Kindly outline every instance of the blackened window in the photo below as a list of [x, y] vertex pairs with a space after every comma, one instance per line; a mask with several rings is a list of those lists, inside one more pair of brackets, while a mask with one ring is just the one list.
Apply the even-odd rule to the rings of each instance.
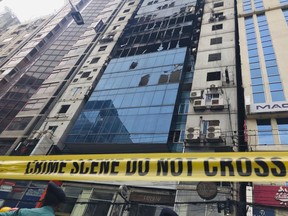
[[218, 44], [222, 44], [222, 37], [218, 37], [216, 38], [212, 38], [210, 41], [210, 45]]
[[224, 6], [224, 2], [216, 2], [218, 3], [214, 3], [214, 8], [220, 7]]
[[93, 58], [90, 63], [91, 64], [97, 63], [100, 59], [100, 57], [95, 57], [97, 58]]
[[92, 73], [90, 72], [84, 72], [81, 76], [81, 78], [85, 78], [90, 77], [88, 76]]
[[207, 77], [206, 81], [208, 81], [221, 80], [221, 72], [219, 71], [215, 71], [217, 72], [209, 72], [207, 73]]
[[98, 51], [102, 51], [106, 50], [107, 46], [101, 46]]
[[216, 53], [212, 54], [209, 54], [208, 59], [209, 62], [214, 61], [222, 60], [221, 59], [221, 53]]
[[68, 110], [70, 106], [71, 105], [62, 105], [58, 113], [66, 113]]
[[117, 20], [120, 21], [121, 21], [125, 19], [125, 17], [121, 17]]
[[139, 86], [146, 86], [148, 84], [150, 76], [148, 73], [146, 76], [145, 74], [142, 78], [141, 76], [141, 79], [139, 83]]
[[213, 25], [212, 27], [212, 31], [223, 29], [223, 24], [216, 24], [218, 25]]
[[132, 62], [129, 69], [135, 69], [137, 67], [138, 63], [136, 62]]

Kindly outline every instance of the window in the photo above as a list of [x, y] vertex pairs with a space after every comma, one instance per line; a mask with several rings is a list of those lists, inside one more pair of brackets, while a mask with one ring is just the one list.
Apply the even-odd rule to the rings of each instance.
[[54, 132], [55, 132], [58, 126], [50, 126], [49, 125], [48, 130], [50, 130]]
[[179, 142], [183, 142], [185, 135], [185, 131], [183, 130], [184, 131], [178, 130], [176, 131], [174, 131], [173, 138], [173, 142], [175, 143]]
[[105, 51], [107, 47], [108, 46], [101, 46], [98, 51]]
[[126, 13], [130, 11], [130, 9], [127, 9], [122, 12], [125, 13]]
[[97, 58], [93, 58], [90, 63], [90, 64], [94, 64], [98, 62], [100, 59], [100, 57], [95, 57]]
[[126, 17], [121, 17], [117, 20], [119, 21], [123, 21], [125, 18]]
[[135, 69], [137, 67], [138, 63], [136, 62], [132, 62], [129, 68], [131, 71], [131, 69]]
[[119, 25], [115, 25], [117, 26], [113, 26], [112, 30], [115, 30], [119, 28], [121, 26]]
[[209, 54], [208, 58], [208, 62], [221, 60], [221, 53], [217, 53], [213, 54]]
[[16, 117], [11, 123], [8, 127], [7, 130], [24, 130], [29, 123], [32, 119], [32, 117]]
[[276, 119], [278, 128], [278, 133], [280, 141], [280, 144], [288, 144], [288, 118], [284, 118], [286, 119]]
[[222, 44], [222, 37], [218, 37], [216, 38], [212, 38], [210, 41], [210, 45], [218, 44]]
[[216, 24], [218, 25], [213, 25], [212, 27], [212, 31], [214, 31], [218, 30], [223, 29], [223, 24]]
[[70, 106], [71, 105], [62, 105], [58, 113], [66, 113], [68, 110]]
[[129, 6], [134, 4], [136, 2], [132, 1], [134, 2], [129, 2], [128, 6], [129, 4]]
[[224, 6], [224, 2], [218, 2], [213, 4], [215, 5], [213, 7], [215, 8]]
[[80, 78], [85, 78], [90, 77], [88, 76], [92, 73], [89, 71], [88, 72], [84, 72], [81, 76]]
[[266, 120], [257, 120], [258, 139], [258, 144], [261, 145], [267, 145], [274, 144], [274, 142], [272, 128], [271, 124], [270, 119]]
[[145, 74], [142, 78], [141, 76], [141, 79], [139, 83], [139, 86], [146, 86], [148, 84], [150, 76], [148, 73], [146, 76]]
[[221, 72], [219, 71], [215, 72], [209, 72], [207, 73], [207, 77], [206, 81], [208, 81], [221, 80]]

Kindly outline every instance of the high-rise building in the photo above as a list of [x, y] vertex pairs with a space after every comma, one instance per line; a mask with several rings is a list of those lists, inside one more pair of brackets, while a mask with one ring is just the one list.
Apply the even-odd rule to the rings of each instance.
[[[84, 25], [77, 25], [71, 17], [69, 4], [53, 16], [38, 24], [29, 35], [16, 46], [5, 44], [11, 51], [1, 51], [0, 86], [0, 151], [2, 155], [28, 155], [112, 153], [141, 153], [196, 152], [274, 151], [286, 151], [285, 143], [288, 137], [287, 107], [286, 96], [288, 92], [285, 71], [287, 52], [287, 9], [288, 1], [270, 0], [261, 1], [255, 0], [231, 1], [225, 0], [115, 0], [109, 2], [102, 0], [73, 1], [84, 19]], [[246, 212], [245, 201], [252, 202], [251, 197], [259, 198], [261, 188], [269, 191], [278, 190], [281, 185], [285, 192], [285, 182], [272, 187], [270, 182], [257, 185], [227, 182], [224, 178], [222, 182], [113, 182], [61, 182], [69, 199], [61, 208], [61, 212], [72, 215], [158, 215], [164, 206], [173, 209], [180, 215], [240, 215]], [[35, 203], [28, 205], [24, 200], [38, 201], [45, 188], [45, 182], [1, 180], [0, 185], [0, 199], [11, 198], [1, 202], [5, 206], [32, 207]], [[274, 215], [282, 211], [248, 206], [248, 213]], [[12, 33], [21, 27], [11, 27], [11, 31], [2, 36], [0, 46], [9, 38], [17, 43]]]
[[[272, 152], [277, 151], [287, 151], [288, 129], [287, 106], [288, 88], [287, 66], [288, 48], [287, 40], [288, 34], [288, 12], [287, 8], [288, 4], [288, 0], [266, 0], [256, 1], [244, 0], [238, 2], [239, 38], [240, 49], [243, 85], [244, 90], [246, 119], [245, 120], [245, 141], [247, 142], [249, 151], [266, 151], [271, 152], [271, 157], [278, 157]], [[258, 205], [272, 206], [278, 210], [268, 209], [265, 215], [278, 215], [287, 214], [283, 208], [286, 204], [277, 198], [277, 193], [281, 193], [281, 189], [285, 190], [286, 182], [264, 182], [261, 184], [255, 184], [250, 187], [251, 192], [250, 195]], [[250, 209], [249, 215], [260, 214], [258, 206]]]
[[5, 7], [3, 11], [0, 12], [0, 28], [1, 32], [6, 30], [8, 27], [13, 25], [20, 24], [20, 23], [19, 19], [15, 16], [9, 8]]

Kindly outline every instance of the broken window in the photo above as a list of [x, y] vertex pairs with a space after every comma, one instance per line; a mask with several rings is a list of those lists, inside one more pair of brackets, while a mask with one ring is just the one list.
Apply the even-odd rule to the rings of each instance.
[[168, 78], [169, 76], [165, 74], [161, 74], [159, 79], [158, 84], [163, 84], [168, 82]]
[[139, 81], [139, 86], [146, 86], [148, 84], [150, 76], [149, 74], [142, 76], [140, 82]]
[[131, 71], [131, 69], [135, 69], [137, 67], [138, 63], [136, 62], [132, 62], [129, 68]]
[[181, 71], [179, 70], [177, 71], [173, 71], [170, 76], [169, 81], [169, 83], [178, 83], [180, 81], [180, 77]]

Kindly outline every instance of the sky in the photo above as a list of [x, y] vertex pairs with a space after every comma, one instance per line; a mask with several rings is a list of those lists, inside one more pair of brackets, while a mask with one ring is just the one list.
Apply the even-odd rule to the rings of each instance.
[[57, 11], [63, 6], [64, 6], [65, 0], [4, 0], [0, 1], [0, 11], [3, 11], [5, 6], [9, 7], [18, 18], [21, 22], [30, 21], [37, 18], [52, 14]]

